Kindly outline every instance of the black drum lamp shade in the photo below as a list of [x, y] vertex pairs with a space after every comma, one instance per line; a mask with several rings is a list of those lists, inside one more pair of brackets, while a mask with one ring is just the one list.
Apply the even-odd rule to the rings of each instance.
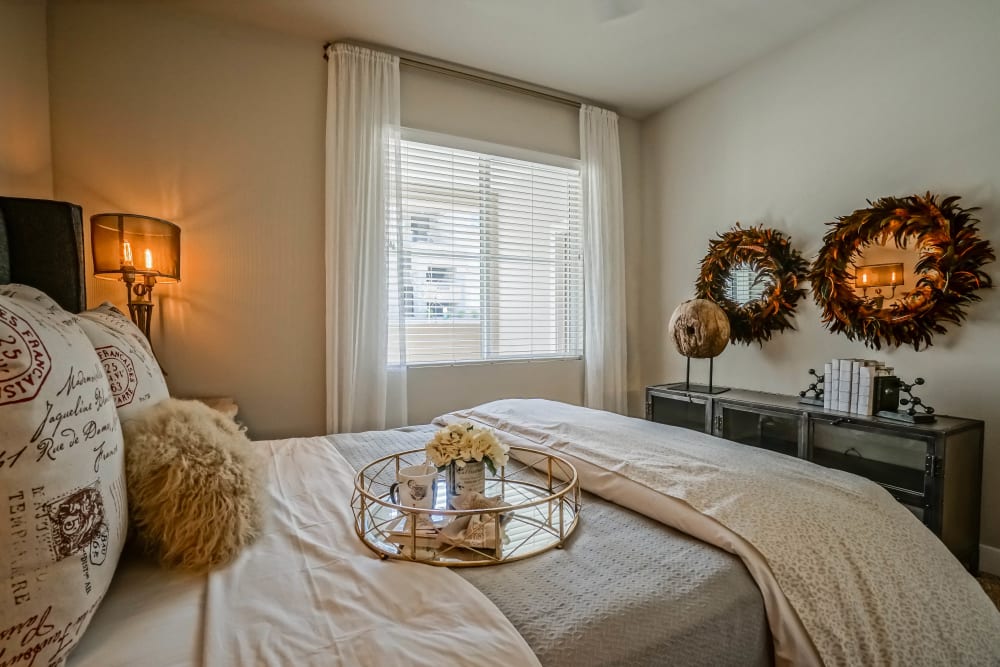
[[157, 283], [179, 283], [181, 274], [180, 251], [180, 228], [169, 221], [147, 216], [123, 213], [104, 213], [91, 216], [91, 243], [95, 278], [121, 280], [126, 283], [129, 311], [133, 321], [149, 340], [151, 315], [153, 306], [151, 298], [152, 290]]
[[178, 282], [181, 276], [180, 249], [180, 228], [171, 222], [153, 217], [122, 213], [104, 213], [91, 216], [91, 243], [93, 255], [95, 277], [118, 280], [131, 269], [139, 276], [153, 276], [158, 283]]

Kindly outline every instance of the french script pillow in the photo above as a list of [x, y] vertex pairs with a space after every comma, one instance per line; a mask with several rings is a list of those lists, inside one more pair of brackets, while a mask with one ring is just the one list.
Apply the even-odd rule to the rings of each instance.
[[107, 375], [116, 407], [121, 421], [137, 417], [143, 410], [169, 398], [169, 392], [162, 372], [147, 340], [140, 330], [121, 312], [110, 303], [106, 302], [97, 307], [80, 314], [80, 325], [93, 345]]
[[0, 296], [5, 296], [25, 301], [38, 308], [41, 308], [51, 313], [62, 310], [61, 306], [53, 299], [39, 289], [30, 286], [13, 283], [9, 284], [0, 285]]
[[123, 443], [120, 423], [100, 360], [75, 318], [38, 291], [24, 286], [0, 286], [0, 501], [0, 664], [59, 664], [79, 640], [110, 584], [125, 538], [127, 517]]

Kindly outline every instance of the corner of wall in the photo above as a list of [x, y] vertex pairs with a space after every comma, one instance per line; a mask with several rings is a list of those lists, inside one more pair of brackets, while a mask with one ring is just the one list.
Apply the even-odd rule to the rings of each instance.
[[0, 100], [0, 193], [13, 196], [53, 198], [52, 156], [49, 106], [46, 22], [47, 2], [0, 3], [0, 89], [4, 93]]

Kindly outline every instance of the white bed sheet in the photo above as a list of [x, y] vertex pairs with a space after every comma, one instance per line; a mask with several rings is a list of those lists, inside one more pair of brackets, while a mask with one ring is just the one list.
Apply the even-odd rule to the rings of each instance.
[[200, 664], [202, 648], [202, 618], [207, 576], [166, 571], [136, 552], [123, 553], [110, 588], [81, 641], [69, 656], [67, 663], [68, 667], [177, 667]]
[[145, 667], [275, 665], [359, 665], [372, 667], [504, 664], [514, 666], [538, 666], [537, 658], [507, 619], [481, 592], [450, 570], [412, 563], [379, 560], [354, 534], [351, 505], [354, 471], [328, 439], [319, 437], [253, 443], [269, 453], [268, 484], [271, 502], [263, 535], [231, 565], [202, 576], [169, 572], [133, 553], [122, 559], [110, 589], [83, 638], [68, 660], [70, 667]]

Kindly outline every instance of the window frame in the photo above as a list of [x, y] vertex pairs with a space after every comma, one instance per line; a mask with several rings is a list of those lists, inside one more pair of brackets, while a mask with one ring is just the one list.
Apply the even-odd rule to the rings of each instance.
[[[445, 148], [481, 153], [506, 158], [574, 170], [579, 174], [581, 169], [581, 159], [512, 146], [431, 131], [401, 126], [400, 131], [400, 140], [439, 146]], [[542, 363], [582, 361], [586, 342], [583, 331], [581, 330], [581, 353], [568, 355], [561, 354], [503, 357], [504, 358], [439, 361], [411, 361], [407, 359], [404, 365], [408, 368], [421, 368], [509, 364]], [[584, 291], [581, 295], [581, 318], [584, 317], [586, 283], [581, 282]], [[400, 193], [403, 189], [402, 174], [400, 175]], [[583, 232], [581, 212], [581, 237]], [[584, 277], [581, 271], [581, 281]], [[405, 334], [403, 340], [405, 346]]]

